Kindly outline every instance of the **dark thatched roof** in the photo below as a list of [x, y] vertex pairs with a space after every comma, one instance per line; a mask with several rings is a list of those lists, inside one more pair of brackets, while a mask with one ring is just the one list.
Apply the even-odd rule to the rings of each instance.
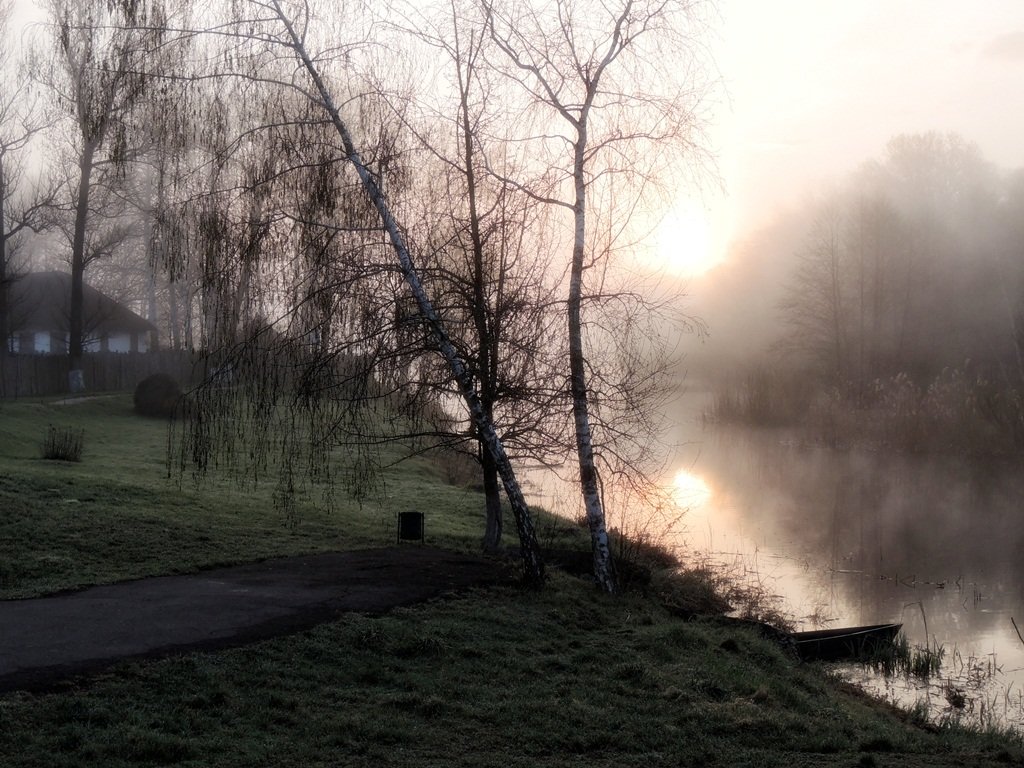
[[[14, 279], [11, 284], [9, 293], [10, 321], [10, 332], [14, 334], [24, 331], [40, 331], [65, 332], [69, 330], [71, 280], [70, 273], [49, 271], [28, 273]], [[99, 336], [120, 333], [145, 333], [156, 330], [154, 325], [128, 308], [86, 284], [83, 288], [83, 311], [85, 331], [89, 336]]]

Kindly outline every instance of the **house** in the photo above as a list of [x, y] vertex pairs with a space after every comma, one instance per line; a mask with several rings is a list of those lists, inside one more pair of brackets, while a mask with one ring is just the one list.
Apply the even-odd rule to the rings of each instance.
[[[71, 281], [70, 273], [50, 271], [28, 273], [14, 280], [9, 289], [9, 351], [18, 354], [68, 354]], [[150, 335], [157, 330], [154, 325], [123, 305], [86, 284], [83, 288], [84, 352], [148, 352]]]

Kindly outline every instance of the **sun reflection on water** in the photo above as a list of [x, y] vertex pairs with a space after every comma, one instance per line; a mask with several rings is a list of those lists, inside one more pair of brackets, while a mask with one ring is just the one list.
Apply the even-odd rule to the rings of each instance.
[[681, 508], [690, 509], [697, 509], [709, 502], [712, 496], [712, 491], [702, 477], [686, 470], [680, 470], [676, 473], [672, 486], [672, 492], [674, 500]]

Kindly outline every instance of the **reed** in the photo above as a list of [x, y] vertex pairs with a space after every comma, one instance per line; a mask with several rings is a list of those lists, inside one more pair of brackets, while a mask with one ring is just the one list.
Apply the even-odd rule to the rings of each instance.
[[833, 446], [863, 445], [910, 453], [941, 453], [968, 456], [1009, 456], [1024, 453], [1024, 394], [1016, 385], [995, 383], [966, 363], [960, 367], [945, 368], [932, 378], [918, 379], [903, 371], [869, 381], [826, 381], [812, 379], [805, 372], [759, 368], [720, 383], [705, 417], [707, 421], [739, 423], [757, 427], [790, 426], [802, 428], [809, 439]]
[[893, 643], [878, 649], [876, 653], [862, 662], [878, 673], [888, 678], [900, 676], [926, 681], [940, 673], [945, 652], [944, 647], [939, 644], [922, 646], [911, 646], [906, 636], [901, 632]]

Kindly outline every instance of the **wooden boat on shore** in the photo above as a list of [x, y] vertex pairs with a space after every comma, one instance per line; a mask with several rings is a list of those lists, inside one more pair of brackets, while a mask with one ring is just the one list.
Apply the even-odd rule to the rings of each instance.
[[791, 634], [797, 653], [802, 660], [839, 661], [868, 657], [892, 644], [903, 624], [891, 623], [864, 626], [797, 632]]

